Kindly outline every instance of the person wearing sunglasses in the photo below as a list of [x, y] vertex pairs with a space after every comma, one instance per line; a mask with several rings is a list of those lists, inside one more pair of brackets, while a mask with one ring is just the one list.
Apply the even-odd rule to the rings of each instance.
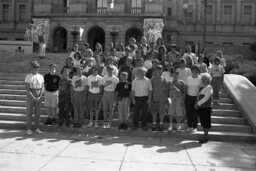
[[27, 133], [28, 135], [32, 135], [32, 129], [31, 131], [32, 125], [32, 118], [33, 108], [35, 111], [35, 115], [34, 119], [35, 125], [35, 132], [39, 134], [42, 134], [42, 132], [39, 127], [39, 122], [41, 109], [42, 101], [43, 98], [42, 97], [44, 90], [44, 78], [41, 74], [37, 73], [39, 72], [40, 63], [39, 65], [38, 61], [33, 61], [30, 63], [31, 67], [31, 73], [27, 75], [26, 74], [25, 80], [26, 96], [27, 108], [26, 112], [27, 116]]

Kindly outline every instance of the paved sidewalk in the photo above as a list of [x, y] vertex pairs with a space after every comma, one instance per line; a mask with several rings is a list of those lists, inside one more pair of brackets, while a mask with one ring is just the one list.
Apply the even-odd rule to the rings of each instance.
[[195, 170], [204, 171], [209, 170], [213, 171], [224, 170], [247, 170], [256, 171], [256, 144], [252, 144], [235, 142], [215, 142], [211, 141], [207, 144], [202, 145], [195, 141], [180, 139], [157, 139], [147, 138], [125, 137], [105, 136], [87, 135], [79, 133], [45, 133], [41, 135], [37, 135], [27, 136], [24, 131], [4, 130], [0, 130], [0, 170], [22, 170], [26, 171], [33, 170], [51, 170], [58, 171], [67, 170], [71, 171], [75, 170], [98, 171], [96, 170], [111, 171], [141, 171], [158, 171], [168, 171], [175, 170], [180, 171], [184, 170], [186, 171]]

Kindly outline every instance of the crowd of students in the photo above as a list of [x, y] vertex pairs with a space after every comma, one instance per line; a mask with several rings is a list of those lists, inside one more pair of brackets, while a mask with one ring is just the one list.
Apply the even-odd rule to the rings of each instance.
[[[35, 132], [40, 133], [38, 117], [40, 113], [43, 92], [49, 118], [44, 124], [50, 125], [57, 122], [60, 126], [73, 124], [73, 127], [80, 128], [84, 125], [85, 110], [89, 112], [89, 123], [86, 123], [86, 127], [103, 128], [111, 128], [113, 112], [117, 107], [118, 111], [120, 124], [118, 129], [123, 130], [128, 130], [128, 118], [132, 118], [131, 130], [138, 130], [140, 120], [142, 130], [147, 131], [148, 129], [149, 116], [152, 116], [152, 131], [162, 131], [165, 129], [164, 122], [167, 115], [169, 121], [167, 131], [182, 131], [193, 132], [197, 131], [198, 115], [205, 134], [200, 140], [200, 142], [208, 142], [208, 132], [211, 127], [211, 121], [212, 103], [218, 106], [219, 94], [223, 80], [225, 61], [221, 51], [217, 51], [216, 55], [209, 57], [207, 53], [207, 49], [202, 49], [199, 55], [192, 53], [190, 44], [186, 46], [185, 50], [181, 48], [179, 50], [174, 43], [168, 47], [169, 51], [160, 39], [155, 43], [148, 44], [144, 36], [138, 44], [134, 38], [130, 38], [130, 43], [126, 48], [121, 44], [115, 45], [110, 42], [103, 52], [102, 44], [96, 43], [94, 52], [90, 47], [88, 43], [84, 43], [81, 48], [75, 43], [73, 50], [67, 58], [65, 66], [61, 68], [61, 77], [56, 74], [57, 65], [53, 64], [48, 65], [50, 72], [43, 77], [38, 73], [40, 65], [37, 61], [31, 62], [31, 66], [32, 72], [26, 76], [27, 104], [27, 133], [31, 136], [31, 118], [33, 106], [35, 109], [36, 121]], [[99, 125], [99, 112], [103, 110], [103, 125]], [[181, 123], [186, 121], [188, 128], [184, 131]], [[176, 122], [176, 128], [173, 127], [174, 118]], [[134, 111], [130, 112], [131, 107]], [[59, 112], [57, 116], [57, 108]]]

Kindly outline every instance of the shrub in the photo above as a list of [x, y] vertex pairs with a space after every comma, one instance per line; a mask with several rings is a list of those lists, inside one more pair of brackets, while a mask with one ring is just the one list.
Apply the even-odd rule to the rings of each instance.
[[227, 74], [235, 74], [242, 75], [246, 77], [256, 86], [256, 61], [251, 61], [246, 59], [241, 56], [227, 56], [229, 57], [224, 57], [226, 58], [226, 62], [227, 64], [225, 68]]

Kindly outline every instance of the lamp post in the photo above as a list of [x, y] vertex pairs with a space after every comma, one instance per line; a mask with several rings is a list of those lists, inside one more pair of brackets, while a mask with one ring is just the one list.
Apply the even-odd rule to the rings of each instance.
[[76, 44], [77, 40], [76, 40], [78, 35], [81, 33], [76, 29], [75, 28], [72, 32], [71, 30], [71, 34], [73, 35], [73, 44]]
[[111, 38], [112, 36], [112, 41], [115, 47], [115, 43], [116, 37], [118, 34], [118, 30], [114, 29], [110, 32]]
[[202, 44], [202, 48], [206, 47], [205, 46], [206, 38], [207, 26], [206, 28], [207, 24], [206, 26], [207, 16], [206, 17], [207, 10], [207, 6], [208, 0], [203, 0], [204, 6], [204, 10], [203, 15], [204, 13], [204, 17], [203, 20], [204, 18], [203, 32]]

